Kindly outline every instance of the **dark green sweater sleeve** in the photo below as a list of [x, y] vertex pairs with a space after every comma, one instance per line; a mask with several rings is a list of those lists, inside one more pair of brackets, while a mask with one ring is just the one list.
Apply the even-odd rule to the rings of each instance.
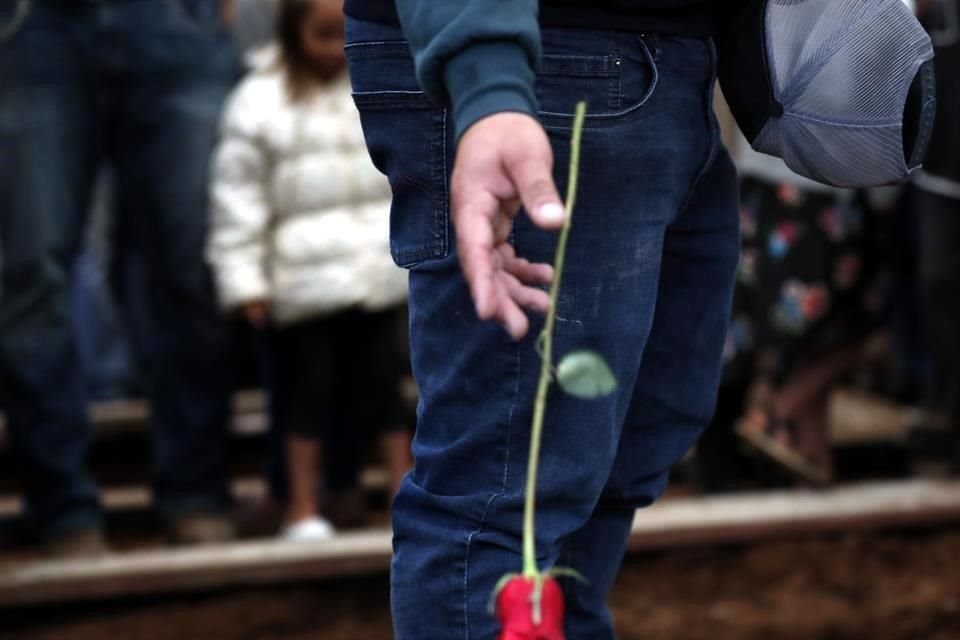
[[534, 91], [534, 71], [540, 56], [540, 38], [537, 18], [538, 0], [396, 0], [398, 12], [415, 60], [419, 82], [429, 96], [435, 100], [451, 103], [457, 139], [477, 120], [497, 112], [519, 112], [535, 114], [537, 107]]

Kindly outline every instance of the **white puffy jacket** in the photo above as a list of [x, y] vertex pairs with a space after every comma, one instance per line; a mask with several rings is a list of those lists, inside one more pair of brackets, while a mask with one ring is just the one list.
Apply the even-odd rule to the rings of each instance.
[[258, 66], [236, 89], [227, 104], [222, 125], [222, 139], [214, 157], [212, 185], [212, 218], [207, 253], [214, 270], [222, 306], [230, 310], [250, 301], [269, 301], [274, 321], [281, 325], [355, 306], [377, 311], [401, 303], [406, 297], [406, 273], [393, 264], [389, 249], [390, 186], [369, 160], [346, 74], [304, 101], [293, 104], [288, 97], [284, 75], [272, 55], [260, 56]]

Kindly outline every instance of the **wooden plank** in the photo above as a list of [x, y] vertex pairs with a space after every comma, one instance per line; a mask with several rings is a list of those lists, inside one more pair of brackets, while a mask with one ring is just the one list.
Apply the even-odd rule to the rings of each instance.
[[[148, 428], [150, 417], [149, 403], [141, 398], [95, 403], [88, 408], [88, 416], [97, 436], [103, 436], [143, 432]], [[267, 401], [264, 393], [259, 390], [238, 391], [233, 397], [233, 418], [230, 431], [235, 435], [244, 436], [261, 435], [267, 432], [268, 422], [266, 413]], [[0, 448], [7, 446], [8, 440], [3, 417], [0, 413]]]
[[827, 531], [916, 526], [960, 521], [960, 481], [916, 480], [864, 483], [820, 491], [780, 491], [667, 500], [637, 513], [629, 543], [632, 550], [719, 542], [750, 541], [774, 537]]
[[[151, 490], [145, 486], [111, 487], [101, 492], [101, 501], [103, 508], [107, 511], [137, 511], [150, 509], [151, 503]], [[267, 492], [265, 484], [261, 478], [241, 478], [234, 480], [231, 484], [234, 497], [245, 500], [254, 500], [265, 496]], [[0, 519], [12, 519], [22, 516], [23, 502], [19, 496], [0, 496]]]
[[[96, 599], [189, 592], [311, 580], [388, 571], [392, 540], [389, 530], [372, 530], [341, 535], [329, 542], [313, 544], [292, 543], [277, 540], [183, 549], [168, 549], [120, 554], [99, 559], [35, 562], [0, 572], [0, 607]], [[902, 482], [872, 483], [819, 492], [778, 491], [717, 497], [674, 498], [637, 514], [630, 542], [631, 551], [686, 545], [755, 540], [766, 537], [871, 527], [926, 525], [960, 521], [960, 481], [913, 480]]]
[[[130, 486], [126, 487], [111, 487], [101, 491], [101, 502], [105, 511], [133, 511], [146, 510], [151, 507], [151, 490], [145, 486]], [[231, 483], [234, 498], [242, 500], [257, 500], [265, 497], [268, 491], [264, 480], [258, 476], [234, 479]], [[368, 492], [379, 492], [388, 490], [389, 479], [386, 469], [378, 467], [366, 467], [360, 477], [361, 487]], [[22, 514], [22, 501], [19, 496], [0, 495], [0, 519], [14, 519]]]
[[382, 571], [389, 565], [391, 542], [390, 531], [379, 530], [341, 535], [328, 542], [314, 544], [287, 542], [276, 540], [215, 546], [125, 553], [88, 560], [38, 562], [0, 575], [0, 606], [19, 606], [32, 604], [199, 591], [305, 580]]

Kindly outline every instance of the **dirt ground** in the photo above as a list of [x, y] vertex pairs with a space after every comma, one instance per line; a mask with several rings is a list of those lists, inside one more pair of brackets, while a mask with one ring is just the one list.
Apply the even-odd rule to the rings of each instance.
[[[743, 547], [722, 547], [681, 550], [632, 557], [625, 566], [612, 598], [621, 640], [960, 640], [960, 533], [959, 529], [919, 534], [854, 535], [775, 542]], [[140, 601], [54, 610], [0, 611], [0, 639], [5, 640], [261, 640], [387, 640], [391, 638], [386, 577], [257, 590], [162, 601]]]

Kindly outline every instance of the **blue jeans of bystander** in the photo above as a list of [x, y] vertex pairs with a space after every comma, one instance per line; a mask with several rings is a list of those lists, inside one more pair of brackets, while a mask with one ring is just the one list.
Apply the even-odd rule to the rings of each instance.
[[222, 445], [228, 412], [227, 336], [218, 313], [204, 256], [208, 164], [223, 100], [238, 72], [236, 55], [218, 15], [216, 0], [86, 0], [1, 0], [0, 5], [0, 361], [0, 405], [8, 417], [15, 445], [26, 472], [28, 506], [44, 533], [53, 534], [96, 524], [99, 516], [95, 486], [83, 470], [90, 434], [84, 411], [83, 385], [69, 320], [69, 269], [81, 243], [91, 188], [100, 162], [106, 157], [114, 164], [116, 178], [130, 198], [121, 209], [144, 239], [156, 333], [152, 388], [156, 497], [164, 515], [225, 507], [227, 498]]

